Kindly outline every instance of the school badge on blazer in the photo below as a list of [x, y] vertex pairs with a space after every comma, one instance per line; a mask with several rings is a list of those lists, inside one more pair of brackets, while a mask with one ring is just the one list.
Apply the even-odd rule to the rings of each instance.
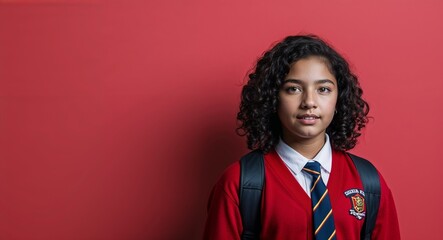
[[344, 194], [346, 197], [350, 199], [351, 207], [349, 211], [350, 214], [360, 220], [364, 218], [366, 213], [365, 210], [365, 194], [363, 190], [357, 189], [350, 189], [346, 191], [345, 190]]

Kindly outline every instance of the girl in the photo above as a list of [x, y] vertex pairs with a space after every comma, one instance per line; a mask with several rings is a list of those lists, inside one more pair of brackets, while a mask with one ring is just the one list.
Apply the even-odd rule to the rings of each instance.
[[[266, 52], [258, 61], [246, 84], [243, 88], [240, 109], [237, 117], [241, 124], [238, 129], [239, 135], [246, 135], [248, 147], [252, 150], [260, 150], [264, 155], [265, 182], [261, 200], [260, 220], [261, 226], [260, 239], [343, 239], [350, 240], [359, 239], [365, 217], [365, 195], [360, 178], [354, 164], [345, 151], [352, 149], [366, 124], [369, 106], [362, 98], [362, 90], [359, 85], [357, 77], [351, 72], [345, 59], [326, 43], [314, 35], [305, 36], [289, 36]], [[208, 213], [204, 235], [204, 239], [240, 239], [243, 231], [242, 218], [239, 208], [239, 195], [240, 163], [236, 162], [227, 169], [214, 187], [209, 200]], [[376, 222], [371, 239], [400, 239], [399, 229], [396, 211], [392, 195], [383, 178], [380, 176], [381, 198]]]

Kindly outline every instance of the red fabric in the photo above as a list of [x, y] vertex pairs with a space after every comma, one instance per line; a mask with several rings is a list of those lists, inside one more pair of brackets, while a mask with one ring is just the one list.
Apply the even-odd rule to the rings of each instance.
[[[262, 224], [261, 239], [313, 239], [311, 204], [310, 199], [293, 176], [275, 151], [265, 154], [265, 182], [264, 193], [262, 197]], [[208, 205], [208, 216], [205, 227], [204, 238], [213, 240], [240, 239], [242, 228], [241, 217], [239, 211], [239, 200], [238, 195], [240, 172], [240, 163], [236, 162], [226, 169], [223, 175], [213, 188]], [[328, 183], [328, 188], [331, 200], [338, 239], [355, 240], [360, 239], [360, 232], [364, 219], [360, 220], [349, 213], [352, 206], [351, 199], [345, 196], [344, 192], [351, 189], [362, 189], [362, 185], [356, 169], [349, 157], [342, 152], [334, 151], [331, 174]], [[395, 240], [400, 239], [399, 229], [396, 211], [392, 195], [383, 178], [381, 178], [381, 203], [372, 239], [384, 239]]]

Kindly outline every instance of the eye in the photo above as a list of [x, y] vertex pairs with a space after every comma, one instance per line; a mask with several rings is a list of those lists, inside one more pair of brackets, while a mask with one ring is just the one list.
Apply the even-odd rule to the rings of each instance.
[[331, 89], [327, 87], [320, 87], [318, 91], [321, 93], [327, 93], [331, 92]]
[[296, 86], [291, 86], [289, 87], [288, 87], [285, 89], [287, 93], [292, 94], [298, 93], [302, 91], [300, 87]]

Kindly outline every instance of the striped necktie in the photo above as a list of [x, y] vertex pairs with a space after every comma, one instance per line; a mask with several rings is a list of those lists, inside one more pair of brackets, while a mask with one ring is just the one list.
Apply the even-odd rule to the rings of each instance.
[[306, 172], [313, 176], [313, 179], [311, 189], [311, 199], [313, 208], [313, 212], [314, 232], [316, 240], [325, 240], [336, 239], [336, 233], [330, 200], [327, 189], [321, 177], [320, 164], [317, 162], [308, 162], [303, 169]]

